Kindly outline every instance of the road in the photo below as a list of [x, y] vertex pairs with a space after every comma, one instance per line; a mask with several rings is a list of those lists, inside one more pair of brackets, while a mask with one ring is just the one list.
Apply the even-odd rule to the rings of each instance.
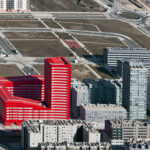
[[[103, 32], [90, 31], [80, 30], [69, 30], [71, 29], [66, 30], [62, 29], [48, 28], [0, 28], [0, 32], [65, 32], [67, 33], [68, 31], [75, 34], [86, 35], [100, 36], [115, 37], [124, 39], [124, 41], [126, 44], [127, 45], [130, 47], [140, 47], [134, 40], [127, 36], [120, 34], [115, 33]], [[3, 38], [2, 41], [0, 38], [0, 42], [4, 45], [7, 46], [7, 40], [6, 42]], [[13, 48], [8, 48], [11, 49]]]
[[[142, 19], [136, 20], [126, 19], [119, 16], [117, 12], [128, 11], [136, 13], [134, 11], [126, 9], [125, 7], [118, 3], [114, 4], [112, 4], [112, 8], [108, 6], [112, 3], [109, 2], [109, 3], [103, 0], [94, 0], [98, 3], [107, 9], [107, 11], [105, 12], [32, 12], [27, 14], [28, 15], [39, 19], [40, 22], [44, 25], [45, 25], [45, 28], [21, 28], [15, 27], [17, 28], [13, 28], [7, 27], [9, 28], [4, 28], [0, 27], [0, 31], [1, 33], [6, 32], [51, 32], [54, 34], [58, 32], [62, 32], [83, 35], [93, 36], [114, 37], [121, 39], [127, 46], [132, 48], [135, 47], [140, 47], [140, 45], [134, 41], [134, 40], [127, 36], [121, 34], [105, 32], [86, 31], [82, 30], [72, 30], [66, 29], [63, 27], [60, 29], [50, 28], [46, 25], [44, 23], [42, 20], [43, 18], [56, 19], [107, 19], [117, 19], [132, 24], [136, 28], [139, 30], [143, 30], [147, 35], [150, 35], [150, 33], [145, 28], [145, 26], [148, 26], [150, 18], [150, 17], [140, 13], [141, 12], [136, 12], [141, 18]], [[36, 58], [28, 58], [23, 57], [20, 53], [16, 54], [12, 50], [18, 51], [7, 39], [3, 34], [0, 34], [0, 44], [5, 50], [9, 55], [9, 58], [4, 58], [4, 59], [0, 61], [0, 63], [4, 63], [5, 62], [10, 63], [10, 64], [14, 62], [20, 69], [25, 75], [39, 74], [32, 65], [37, 63], [41, 63], [43, 58], [40, 59]], [[86, 61], [82, 59], [81, 58], [80, 63], [84, 62], [87, 66], [90, 62]], [[12, 15], [13, 16], [18, 15], [18, 13], [17, 14], [13, 13], [8, 13], [8, 15]], [[27, 15], [25, 14], [19, 14], [20, 16]], [[141, 24], [142, 26], [137, 26]], [[64, 44], [62, 40], [62, 44]]]

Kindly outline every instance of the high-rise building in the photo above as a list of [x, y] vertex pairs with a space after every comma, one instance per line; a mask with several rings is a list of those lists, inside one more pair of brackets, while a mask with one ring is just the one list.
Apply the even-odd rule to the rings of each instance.
[[[51, 110], [55, 111], [55, 109], [59, 109], [61, 110], [63, 109], [70, 114], [70, 98], [71, 80], [71, 64], [63, 57], [58, 57], [53, 59], [49, 58], [45, 59], [45, 103], [47, 107], [51, 107]], [[69, 115], [68, 118], [69, 120]]]
[[97, 99], [97, 103], [100, 104], [111, 104], [122, 105], [122, 81], [120, 80], [107, 80], [101, 79], [101, 81], [100, 79], [98, 83], [98, 87], [97, 91], [98, 89], [97, 95], [98, 93]]
[[127, 109], [129, 117], [129, 119], [146, 119], [147, 115], [147, 70], [140, 61], [136, 60], [129, 60], [123, 62], [123, 106]]
[[0, 10], [1, 12], [6, 11], [28, 11], [30, 8], [30, 0], [0, 0]]
[[[140, 60], [147, 66], [145, 67], [149, 69], [148, 70], [150, 70], [150, 65], [149, 61], [150, 57], [150, 50], [146, 48], [131, 48], [115, 47], [107, 47], [109, 48], [104, 48], [103, 51], [103, 55], [105, 67], [110, 70], [112, 70], [112, 69], [116, 71], [117, 71], [117, 62], [118, 60], [131, 59]], [[150, 75], [150, 71], [149, 71], [149, 75]]]
[[[124, 76], [123, 75], [123, 62], [127, 60], [125, 59], [121, 60], [118, 60], [117, 63], [117, 72], [120, 77]], [[143, 60], [139, 60], [143, 63], [144, 66], [147, 70], [147, 75], [150, 76], [150, 58], [149, 60], [145, 59], [141, 59]], [[128, 58], [128, 60], [129, 60], [129, 59]]]
[[10, 126], [12, 123], [17, 125], [21, 125], [24, 120], [33, 119], [70, 119], [70, 98], [71, 76], [71, 64], [63, 57], [55, 58], [49, 58], [45, 60], [45, 80], [43, 76], [33, 76], [11, 77], [5, 77], [7, 78], [1, 77], [0, 80], [0, 119], [5, 125]]

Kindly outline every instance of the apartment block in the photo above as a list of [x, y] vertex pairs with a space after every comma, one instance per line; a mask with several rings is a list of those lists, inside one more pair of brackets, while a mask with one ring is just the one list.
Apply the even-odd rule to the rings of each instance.
[[141, 62], [137, 60], [128, 60], [123, 63], [123, 105], [127, 110], [129, 119], [146, 119], [147, 117], [147, 70]]
[[107, 80], [101, 79], [100, 81], [99, 79], [98, 86], [98, 90], [97, 95], [98, 93], [97, 99], [98, 97], [97, 101], [97, 104], [111, 104], [122, 105], [122, 80]]
[[[125, 60], [118, 60], [117, 63], [117, 72], [120, 77], [124, 76], [123, 75], [123, 62], [127, 60], [127, 59], [123, 59]], [[141, 59], [143, 60], [139, 60], [143, 63], [144, 66], [147, 70], [147, 75], [150, 76], [150, 60]], [[130, 59], [128, 59], [128, 60], [129, 60]]]
[[148, 60], [149, 62], [150, 56], [150, 50], [146, 48], [131, 48], [115, 47], [107, 47], [109, 48], [105, 48], [103, 49], [103, 53], [104, 63], [108, 66], [109, 66], [114, 69], [117, 70], [117, 62], [118, 60], [131, 59], [138, 59], [146, 62], [144, 63], [148, 65], [145, 66], [149, 66], [148, 68], [150, 68], [150, 63], [146, 63]]
[[30, 7], [30, 0], [0, 0], [0, 10], [1, 12], [10, 11], [22, 11], [20, 12], [24, 11], [27, 12], [25, 11], [29, 11]]
[[81, 120], [85, 120], [87, 122], [95, 122], [100, 123], [104, 125], [106, 119], [107, 120], [114, 120], [112, 119], [121, 120], [126, 119], [127, 114], [126, 109], [120, 106], [118, 106], [111, 104], [113, 105], [99, 104], [97, 105], [93, 104], [89, 104], [87, 105], [81, 105], [80, 110], [80, 118]]
[[149, 112], [150, 110], [150, 78], [148, 77], [147, 90], [147, 108]]
[[112, 120], [109, 120], [105, 121], [105, 131], [109, 136], [112, 140], [121, 140], [138, 139], [150, 139], [150, 122], [148, 121], [129, 120], [117, 120], [119, 121], [115, 120], [111, 121]]
[[134, 139], [129, 139], [131, 140], [127, 140], [124, 145], [124, 150], [149, 150], [150, 148], [150, 140], [145, 140], [147, 139], [142, 140]]
[[87, 104], [91, 103], [90, 100], [89, 91], [88, 86], [84, 85], [80, 85], [82, 86], [74, 87], [71, 89], [71, 112], [74, 116], [78, 117], [80, 113], [80, 105], [83, 104]]
[[109, 143], [90, 143], [84, 142], [68, 143], [64, 142], [62, 143], [45, 143], [39, 144], [38, 149], [41, 150], [52, 150], [57, 149], [66, 150], [70, 149], [71, 150], [84, 150], [88, 149], [93, 150], [99, 149], [100, 150], [110, 150], [111, 147]]
[[22, 146], [25, 150], [30, 150], [38, 147], [39, 144], [44, 143], [50, 142], [53, 143], [60, 143], [65, 142], [69, 143], [80, 142], [96, 143], [100, 143], [100, 133], [92, 127], [92, 125], [86, 123], [86, 122], [79, 120], [27, 120], [29, 121], [25, 121], [22, 125], [22, 138], [21, 142]]

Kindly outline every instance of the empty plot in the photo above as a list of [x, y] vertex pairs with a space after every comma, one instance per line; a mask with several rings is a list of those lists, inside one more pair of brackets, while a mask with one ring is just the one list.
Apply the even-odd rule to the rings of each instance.
[[63, 56], [67, 57], [68, 56], [72, 56], [72, 53], [59, 42], [59, 40], [35, 40], [37, 41], [33, 40], [28, 40], [30, 41], [24, 40], [10, 40], [13, 45], [25, 56], [34, 57], [54, 57]]
[[14, 20], [16, 21], [12, 20], [0, 20], [0, 27], [23, 27], [30, 28], [34, 28], [45, 27], [41, 24], [42, 23], [36, 20]]
[[76, 0], [31, 0], [31, 10], [34, 11], [84, 11], [82, 12], [89, 11], [105, 11], [105, 9], [92, 0], [82, 0], [78, 5]]
[[82, 81], [83, 79], [90, 78], [96, 80], [97, 80], [97, 77], [88, 69], [83, 65], [72, 65], [72, 78], [76, 78]]
[[88, 49], [95, 55], [103, 55], [103, 48], [107, 47], [116, 46], [125, 46], [124, 43], [122, 43], [119, 39], [115, 38], [111, 37], [113, 38], [102, 37], [94, 36], [76, 35], [74, 34], [75, 37], [84, 44], [87, 48]]
[[79, 30], [95, 31], [100, 31], [100, 30], [97, 25], [85, 23], [76, 23], [68, 22], [66, 23], [62, 21], [62, 23], [60, 20], [60, 24], [64, 27], [68, 29]]
[[2, 65], [1, 63], [0, 68], [0, 76], [3, 77], [17, 76], [19, 76], [23, 75], [23, 74], [16, 65]]
[[134, 13], [128, 12], [123, 12], [119, 14], [121, 17], [128, 19], [140, 19], [140, 16]]
[[72, 52], [73, 51], [80, 57], [87, 57], [89, 54], [82, 48], [72, 48]]
[[120, 21], [118, 20], [110, 19], [104, 20], [106, 19], [100, 20], [88, 20], [86, 19], [82, 20], [78, 19], [76, 20], [70, 19], [72, 20], [66, 19], [68, 20], [62, 20], [68, 22], [72, 21], [77, 22], [90, 23], [88, 24], [92, 23], [98, 26], [101, 31], [104, 32], [109, 32], [122, 34], [128, 36], [134, 40], [136, 42], [142, 47], [146, 48], [150, 48], [150, 37], [146, 36], [144, 33], [139, 30], [135, 28], [131, 25], [125, 22]]
[[58, 25], [56, 24], [58, 23], [56, 23], [51, 19], [43, 19], [44, 23], [51, 28], [62, 28]]
[[145, 27], [146, 29], [150, 31], [150, 27]]
[[[95, 80], [97, 80], [97, 77], [89, 70], [83, 65], [72, 65], [72, 76], [70, 77], [74, 78], [78, 78], [77, 79], [82, 81], [83, 79], [87, 78], [91, 78]], [[44, 75], [44, 65], [34, 65], [34, 68], [42, 75]]]
[[100, 75], [101, 78], [106, 79], [115, 79], [104, 69], [105, 68], [99, 65], [94, 66], [96, 65], [90, 65], [91, 68]]
[[4, 35], [9, 39], [32, 39], [30, 40], [37, 39], [56, 39], [56, 38], [52, 33], [48, 32], [5, 32]]
[[69, 34], [65, 33], [55, 33], [62, 39], [73, 39]]
[[39, 75], [44, 75], [44, 65], [42, 64], [38, 64], [40, 65], [33, 65], [33, 67], [41, 74]]

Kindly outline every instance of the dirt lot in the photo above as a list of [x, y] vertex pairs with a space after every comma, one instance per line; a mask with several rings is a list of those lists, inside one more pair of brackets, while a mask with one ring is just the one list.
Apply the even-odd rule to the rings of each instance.
[[136, 14], [128, 12], [123, 12], [120, 14], [118, 14], [122, 17], [128, 19], [141, 19], [139, 18], [141, 17]]
[[62, 21], [60, 21], [60, 24], [64, 27], [68, 29], [81, 30], [94, 31], [99, 31], [98, 27], [96, 25], [92, 24], [88, 24], [84, 23], [86, 24], [82, 23], [75, 23], [69, 22], [71, 23], [66, 23]]
[[33, 57], [52, 57], [63, 56], [67, 57], [68, 56], [72, 56], [72, 53], [66, 48], [57, 40], [10, 40], [10, 41], [24, 56]]
[[99, 36], [89, 36], [75, 35], [74, 33], [74, 36], [86, 46], [94, 55], [103, 55], [103, 48], [107, 47], [116, 46], [125, 46], [124, 43], [122, 43], [119, 39], [115, 38], [97, 37]]
[[143, 10], [139, 8], [128, 0], [115, 0], [118, 1], [124, 5], [126, 7], [131, 10]]
[[89, 54], [82, 48], [72, 48], [73, 51], [76, 52], [77, 55], [81, 57], [87, 57]]
[[135, 28], [131, 25], [127, 23], [117, 20], [112, 19], [104, 20], [84, 20], [86, 19], [82, 20], [75, 20], [71, 19], [71, 20], [68, 19], [64, 21], [68, 22], [72, 21], [76, 22], [91, 23], [91, 22], [98, 26], [99, 27], [101, 31], [105, 32], [109, 32], [118, 33], [129, 36], [130, 37], [143, 47], [146, 48], [150, 48], [150, 38], [137, 29]]
[[44, 23], [48, 25], [46, 26], [49, 26], [51, 28], [62, 28], [60, 26], [55, 23], [52, 19], [43, 19]]
[[82, 0], [78, 5], [76, 0], [31, 0], [31, 10], [34, 11], [84, 11], [82, 12], [89, 11], [104, 11], [104, 8], [99, 6], [97, 3], [92, 0]]
[[44, 65], [40, 64], [42, 65], [33, 65], [33, 67], [41, 74], [39, 75], [44, 75]]
[[150, 32], [150, 27], [146, 27], [146, 30], [147, 28]]
[[22, 27], [33, 28], [44, 27], [39, 21], [35, 20], [15, 20], [17, 21], [11, 20], [7, 20], [3, 21], [5, 20], [0, 20], [0, 27]]
[[139, 0], [147, 6], [150, 7], [150, 1], [148, 0]]
[[[91, 78], [95, 80], [97, 80], [97, 76], [96, 78], [95, 75], [83, 65], [72, 65], [72, 78], [76, 78], [80, 80], [83, 80], [85, 78]], [[34, 65], [35, 69], [37, 69], [38, 72], [42, 75], [44, 75], [44, 65]]]
[[16, 76], [22, 76], [23, 74], [16, 65], [0, 65], [0, 76], [2, 77], [5, 76], [3, 77]]
[[73, 39], [69, 34], [65, 33], [55, 33], [62, 39]]
[[80, 80], [82, 80], [86, 78], [91, 78], [95, 80], [98, 80], [96, 76], [89, 70], [83, 65], [72, 65], [72, 78], [76, 78]]
[[90, 65], [90, 67], [98, 73], [101, 77], [101, 78], [106, 79], [114, 79], [103, 67], [98, 65], [96, 66]]
[[8, 32], [6, 33], [5, 31], [4, 35], [9, 39], [56, 39], [56, 38], [52, 33], [48, 32]]

